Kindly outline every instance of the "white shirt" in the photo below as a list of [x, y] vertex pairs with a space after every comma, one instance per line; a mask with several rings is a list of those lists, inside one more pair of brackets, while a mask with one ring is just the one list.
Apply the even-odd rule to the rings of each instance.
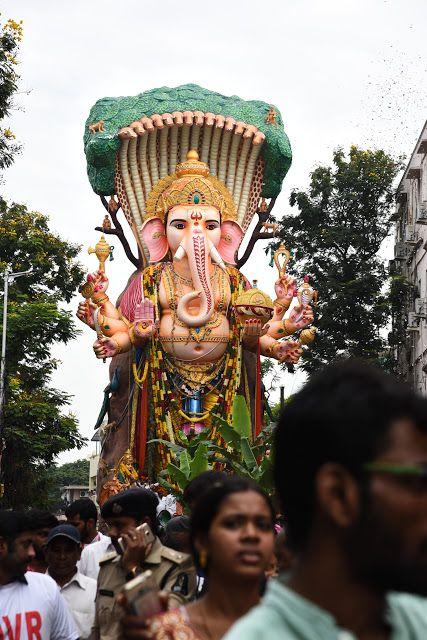
[[81, 557], [78, 566], [79, 572], [84, 575], [97, 580], [99, 569], [99, 561], [103, 558], [105, 554], [115, 550], [111, 543], [111, 539], [107, 536], [100, 534], [102, 537], [100, 541], [86, 545], [82, 551]]
[[61, 596], [56, 583], [49, 576], [34, 572], [27, 572], [25, 576], [26, 582], [15, 581], [0, 587], [0, 638], [27, 640], [77, 640], [79, 635], [67, 605]]
[[58, 586], [63, 598], [67, 603], [72, 614], [79, 633], [80, 639], [84, 639], [89, 637], [94, 622], [95, 614], [95, 601], [97, 586], [97, 581], [82, 574], [77, 570], [71, 580], [62, 587]]
[[[106, 544], [107, 542], [110, 543], [111, 541], [110, 537], [105, 535], [102, 532], [98, 531], [97, 534], [89, 544], [93, 544], [97, 542], [104, 541]], [[88, 545], [83, 545], [83, 547], [87, 546]]]

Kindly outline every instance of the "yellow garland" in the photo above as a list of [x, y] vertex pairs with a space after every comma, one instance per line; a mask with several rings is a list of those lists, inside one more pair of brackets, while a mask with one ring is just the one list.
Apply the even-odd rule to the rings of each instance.
[[195, 423], [201, 421], [202, 421], [208, 418], [210, 414], [210, 412], [208, 411], [195, 418], [192, 418], [188, 416], [185, 412], [180, 409], [178, 412], [184, 419], [191, 423]]
[[132, 363], [132, 367], [134, 378], [136, 383], [140, 384], [144, 383], [147, 377], [148, 371], [148, 359], [145, 360], [145, 361], [143, 373], [141, 377], [138, 377], [138, 372], [137, 367], [135, 362]]

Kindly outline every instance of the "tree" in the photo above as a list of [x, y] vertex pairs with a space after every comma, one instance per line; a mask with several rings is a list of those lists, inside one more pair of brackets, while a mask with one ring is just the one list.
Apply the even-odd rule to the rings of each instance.
[[14, 204], [10, 206], [0, 197], [0, 273], [8, 266], [12, 271], [33, 270], [30, 274], [15, 281], [9, 290], [7, 347], [6, 362], [6, 401], [4, 411], [4, 434], [6, 445], [2, 460], [5, 488], [4, 506], [15, 508], [33, 504], [41, 504], [48, 489], [48, 476], [41, 472], [53, 462], [59, 452], [75, 447], [80, 448], [85, 442], [78, 432], [76, 417], [64, 411], [71, 400], [67, 394], [49, 385], [59, 364], [50, 354], [51, 346], [57, 342], [68, 343], [77, 333], [70, 312], [60, 308], [61, 301], [69, 301], [83, 278], [82, 267], [75, 261], [80, 248], [66, 242], [49, 230], [47, 217], [40, 213], [30, 211], [23, 205]]
[[55, 511], [62, 507], [60, 488], [64, 486], [73, 485], [84, 486], [88, 484], [89, 474], [89, 460], [84, 459], [80, 459], [73, 462], [64, 464], [60, 466], [54, 466], [47, 471], [48, 475], [48, 482], [49, 488], [48, 493], [43, 496], [46, 502], [43, 506]]
[[381, 244], [390, 231], [393, 220], [394, 181], [402, 165], [401, 159], [396, 160], [382, 151], [362, 150], [353, 145], [347, 157], [341, 148], [333, 153], [333, 167], [320, 166], [311, 173], [308, 191], [292, 191], [289, 204], [298, 209], [297, 215], [286, 215], [280, 222], [280, 240], [294, 251], [296, 259], [289, 264], [289, 271], [300, 277], [310, 275], [312, 285], [320, 291], [316, 323], [320, 330], [315, 342], [303, 354], [301, 367], [308, 372], [313, 372], [330, 362], [345, 357], [359, 357], [384, 364], [384, 356], [388, 353], [384, 333], [391, 314], [389, 295], [385, 287], [388, 279], [387, 271], [379, 251]]
[[[13, 104], [13, 100], [18, 88], [19, 75], [17, 73], [17, 67], [18, 63], [17, 56], [19, 45], [23, 35], [22, 23], [9, 19], [4, 24], [0, 24], [0, 122], [9, 115]], [[7, 127], [0, 127], [0, 171], [4, 169], [12, 164], [14, 155], [18, 152], [20, 147], [15, 142], [15, 136], [11, 130]]]

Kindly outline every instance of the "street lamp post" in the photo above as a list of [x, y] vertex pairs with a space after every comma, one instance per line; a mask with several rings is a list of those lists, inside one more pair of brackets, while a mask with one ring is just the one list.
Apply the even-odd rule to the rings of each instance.
[[[0, 368], [0, 474], [1, 472], [1, 460], [4, 447], [3, 431], [4, 425], [4, 409], [5, 387], [6, 353], [7, 321], [7, 314], [8, 294], [9, 284], [13, 283], [14, 280], [21, 276], [28, 275], [32, 270], [17, 272], [11, 272], [7, 266], [3, 275], [4, 281], [3, 315], [2, 332], [2, 342]], [[3, 491], [3, 485], [0, 484], [0, 498], [2, 497]]]

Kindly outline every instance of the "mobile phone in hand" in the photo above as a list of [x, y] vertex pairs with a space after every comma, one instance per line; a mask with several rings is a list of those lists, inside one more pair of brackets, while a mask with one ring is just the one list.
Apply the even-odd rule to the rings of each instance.
[[122, 592], [125, 596], [128, 607], [131, 614], [147, 619], [163, 612], [163, 608], [159, 596], [159, 587], [154, 579], [152, 571], [148, 570], [130, 581], [124, 585]]
[[[147, 523], [143, 523], [136, 528], [137, 531], [142, 531], [144, 535], [144, 541], [147, 546], [155, 541], [155, 537], [150, 527]], [[123, 553], [125, 549], [125, 545], [122, 536], [117, 541], [122, 553]]]

